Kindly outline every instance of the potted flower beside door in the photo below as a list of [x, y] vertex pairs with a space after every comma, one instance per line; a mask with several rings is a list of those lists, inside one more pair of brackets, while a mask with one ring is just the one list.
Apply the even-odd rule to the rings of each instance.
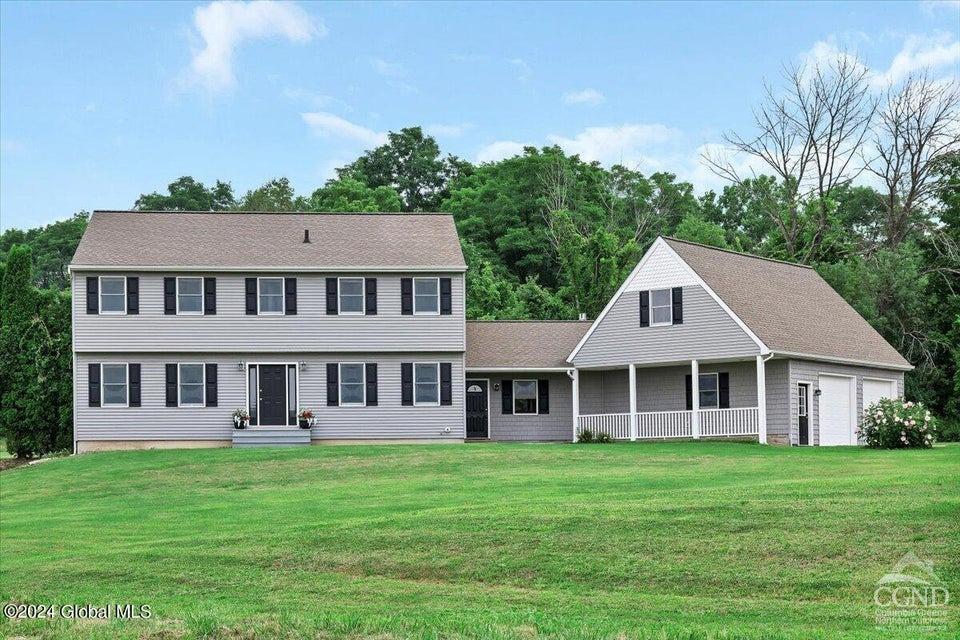
[[298, 421], [300, 428], [305, 429], [310, 429], [312, 421], [314, 416], [312, 411], [308, 409], [301, 409], [298, 415]]
[[233, 420], [235, 429], [245, 429], [249, 423], [250, 416], [247, 410], [242, 408], [237, 408], [233, 413]]

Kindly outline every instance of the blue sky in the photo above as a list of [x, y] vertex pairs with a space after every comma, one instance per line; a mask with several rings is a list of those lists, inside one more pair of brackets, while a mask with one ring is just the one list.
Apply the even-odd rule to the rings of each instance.
[[749, 130], [751, 107], [761, 99], [763, 79], [775, 79], [783, 64], [825, 57], [841, 49], [858, 52], [881, 83], [927, 65], [938, 76], [960, 76], [960, 3], [949, 2], [581, 4], [301, 3], [8, 3], [0, 6], [0, 228], [37, 226], [85, 209], [130, 207], [140, 193], [158, 190], [182, 174], [205, 181], [230, 180], [238, 194], [276, 176], [289, 176], [298, 192], [308, 193], [390, 130], [420, 123], [435, 135], [444, 150], [477, 162], [511, 155], [524, 144], [560, 144], [569, 151], [609, 164], [620, 160], [645, 172], [671, 170], [705, 190], [722, 184], [696, 160], [704, 145], [717, 144], [724, 129]]

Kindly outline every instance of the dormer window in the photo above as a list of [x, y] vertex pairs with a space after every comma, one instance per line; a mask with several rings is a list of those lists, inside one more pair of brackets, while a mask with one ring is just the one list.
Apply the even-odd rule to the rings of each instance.
[[672, 308], [673, 304], [672, 299], [671, 289], [660, 289], [650, 291], [651, 309], [651, 326], [669, 325], [673, 323]]

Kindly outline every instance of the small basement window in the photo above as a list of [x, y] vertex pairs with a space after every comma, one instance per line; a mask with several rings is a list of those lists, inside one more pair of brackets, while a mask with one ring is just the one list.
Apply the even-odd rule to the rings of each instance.
[[671, 289], [660, 289], [658, 290], [652, 290], [650, 294], [651, 310], [651, 326], [668, 325], [672, 324], [672, 293]]
[[522, 415], [527, 414], [538, 414], [538, 384], [537, 380], [513, 380], [514, 414]]

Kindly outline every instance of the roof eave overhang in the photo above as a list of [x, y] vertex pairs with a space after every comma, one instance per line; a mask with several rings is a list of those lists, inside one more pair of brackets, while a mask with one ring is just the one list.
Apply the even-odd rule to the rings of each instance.
[[464, 368], [468, 372], [559, 372], [565, 372], [571, 369], [573, 366], [549, 367], [508, 366], [495, 366], [469, 365]]
[[83, 271], [162, 272], [312, 272], [320, 273], [325, 272], [355, 273], [366, 272], [428, 273], [433, 272], [450, 272], [461, 273], [467, 270], [466, 265], [431, 265], [413, 266], [381, 265], [359, 266], [318, 265], [304, 266], [273, 266], [251, 265], [222, 266], [178, 265], [148, 266], [142, 265], [104, 265], [70, 264], [67, 272]]
[[779, 358], [783, 357], [833, 363], [905, 371], [912, 371], [915, 367], [909, 364], [897, 364], [855, 359], [829, 355], [795, 352], [791, 352], [773, 349], [773, 356]]

